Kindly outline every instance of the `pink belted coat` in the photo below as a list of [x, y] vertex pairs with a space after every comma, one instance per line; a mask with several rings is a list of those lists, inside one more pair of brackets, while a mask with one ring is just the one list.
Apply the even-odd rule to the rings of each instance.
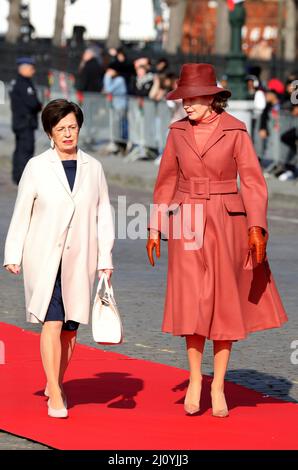
[[[252, 226], [259, 226], [267, 230], [267, 208], [268, 196], [266, 183], [256, 154], [244, 123], [224, 111], [220, 116], [218, 126], [209, 138], [201, 154], [198, 152], [191, 124], [188, 118], [172, 123], [156, 181], [153, 200], [155, 208], [151, 213], [149, 226], [160, 230], [164, 239], [168, 239], [168, 277], [162, 331], [178, 335], [198, 334], [213, 340], [242, 340], [251, 332], [280, 326], [288, 320], [266, 257], [265, 261], [257, 266], [248, 246], [248, 229]], [[199, 208], [201, 224], [195, 224], [195, 208]], [[173, 229], [180, 224], [181, 236], [177, 236]], [[189, 231], [183, 231], [183, 224], [188, 225]], [[189, 216], [185, 217], [187, 223], [183, 222], [187, 207]], [[191, 240], [198, 242], [190, 247]]]

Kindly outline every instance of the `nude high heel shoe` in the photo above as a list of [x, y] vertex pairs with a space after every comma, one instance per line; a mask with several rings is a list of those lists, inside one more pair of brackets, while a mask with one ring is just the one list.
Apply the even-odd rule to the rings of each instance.
[[200, 399], [202, 384], [201, 384], [199, 388], [198, 403], [191, 403], [191, 401], [189, 401], [188, 394], [191, 385], [189, 384], [185, 398], [184, 403], [184, 409], [186, 413], [187, 414], [192, 415], [198, 413], [200, 409], [200, 404], [199, 406], [200, 400]]
[[[63, 402], [66, 409], [67, 407], [67, 400], [64, 392], [62, 392], [63, 400]], [[49, 395], [47, 389], [47, 385], [44, 391], [44, 397], [45, 395], [48, 399], [49, 397]]]
[[224, 405], [220, 408], [215, 408], [215, 399], [213, 395], [212, 397], [212, 390], [211, 392], [212, 410], [212, 416], [217, 417], [223, 418], [229, 416], [229, 412], [227, 406], [224, 394], [224, 392], [216, 392], [222, 394], [223, 398]]
[[68, 417], [68, 411], [66, 407], [61, 408], [59, 409], [55, 409], [50, 406], [50, 398], [47, 403], [48, 405], [48, 416], [56, 418], [64, 418]]

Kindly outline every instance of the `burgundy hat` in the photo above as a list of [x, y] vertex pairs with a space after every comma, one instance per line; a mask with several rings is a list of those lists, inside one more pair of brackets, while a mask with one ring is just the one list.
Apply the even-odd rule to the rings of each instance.
[[232, 96], [229, 90], [217, 86], [215, 71], [214, 67], [210, 64], [206, 63], [188, 63], [182, 65], [179, 79], [177, 82], [177, 88], [165, 95], [167, 100], [173, 100], [193, 97], [198, 96], [211, 95], [219, 93], [223, 93], [228, 97]]

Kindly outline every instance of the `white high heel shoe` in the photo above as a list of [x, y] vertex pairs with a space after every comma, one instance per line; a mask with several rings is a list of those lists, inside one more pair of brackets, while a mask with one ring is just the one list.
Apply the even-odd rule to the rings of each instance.
[[55, 409], [50, 406], [50, 398], [47, 403], [48, 405], [48, 416], [56, 418], [64, 418], [68, 417], [68, 411], [66, 407], [61, 408], [59, 409]]

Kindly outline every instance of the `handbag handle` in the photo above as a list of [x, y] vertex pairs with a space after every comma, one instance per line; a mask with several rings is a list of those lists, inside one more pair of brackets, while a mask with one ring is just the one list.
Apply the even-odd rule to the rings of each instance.
[[109, 298], [114, 298], [113, 288], [112, 285], [110, 287], [109, 285], [107, 276], [105, 272], [103, 272], [99, 280], [97, 287], [96, 293], [99, 294], [99, 292], [102, 286], [102, 285], [104, 281], [105, 288], [105, 292], [108, 294]]

